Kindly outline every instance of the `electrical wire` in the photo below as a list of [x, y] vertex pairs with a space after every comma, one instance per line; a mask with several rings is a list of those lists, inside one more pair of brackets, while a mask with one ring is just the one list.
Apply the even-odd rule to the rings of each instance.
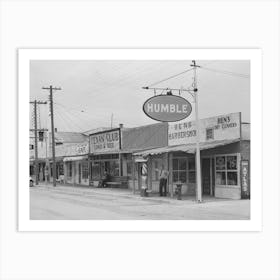
[[[216, 61], [211, 61], [201, 66], [199, 66], [200, 69], [204, 69], [210, 71], [219, 73], [229, 75], [238, 77], [243, 78], [250, 78], [250, 75], [243, 74], [229, 71], [216, 69], [205, 67], [205, 66], [215, 62], [219, 60], [214, 60]], [[193, 67], [186, 70], [176, 74], [168, 77], [164, 79], [157, 82], [151, 84], [146, 87], [151, 87], [166, 81], [171, 79], [188, 72], [192, 71], [194, 69]]]
[[223, 70], [216, 69], [205, 67], [202, 66], [201, 69], [202, 69], [218, 73], [232, 76], [243, 78], [250, 78], [250, 75], [239, 73]]
[[60, 120], [64, 123], [66, 130], [70, 131], [74, 130], [72, 128], [72, 122], [70, 127], [69, 125], [69, 121], [65, 118], [62, 116], [61, 112], [56, 111], [56, 116], [58, 116]]
[[[64, 117], [68, 119], [71, 124], [76, 126], [80, 131], [85, 131], [85, 129], [80, 127], [77, 123], [78, 122], [74, 121], [72, 115], [65, 110], [64, 111]], [[55, 111], [58, 112], [58, 110]], [[62, 113], [61, 111], [60, 113]]]
[[74, 108], [68, 108], [63, 105], [59, 103], [54, 103], [54, 104], [62, 107], [63, 109], [68, 111], [69, 114], [71, 110], [71, 114], [75, 114], [73, 113], [76, 112], [75, 116], [79, 119], [79, 121], [85, 122], [83, 121], [86, 121], [82, 119], [80, 114], [78, 118], [77, 112], [78, 113], [81, 113], [86, 114], [92, 118], [94, 118], [96, 120], [102, 120], [105, 118], [102, 116], [99, 117], [101, 118], [96, 118], [98, 117], [91, 115], [93, 114], [88, 113], [83, 110], [78, 109]]
[[189, 68], [191, 69], [188, 69], [184, 71], [179, 73], [166, 78], [157, 82], [153, 83], [147, 86], [150, 87], [151, 87], [163, 82], [176, 77], [183, 74], [193, 70], [193, 68]]

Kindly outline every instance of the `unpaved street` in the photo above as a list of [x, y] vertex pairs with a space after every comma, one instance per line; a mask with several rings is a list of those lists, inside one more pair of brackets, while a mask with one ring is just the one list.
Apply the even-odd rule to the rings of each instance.
[[37, 186], [30, 189], [30, 218], [40, 220], [86, 220], [93, 219], [116, 220], [129, 220], [136, 219], [141, 220], [145, 219], [164, 220], [174, 220], [178, 219], [195, 220], [242, 220], [250, 218], [250, 200], [226, 200], [205, 198], [204, 203], [198, 204], [192, 198], [179, 201], [175, 199], [158, 197], [156, 196], [146, 198], [142, 198], [139, 194], [133, 195], [130, 190], [114, 189], [102, 189], [77, 187], [63, 186], [51, 187], [53, 186]]

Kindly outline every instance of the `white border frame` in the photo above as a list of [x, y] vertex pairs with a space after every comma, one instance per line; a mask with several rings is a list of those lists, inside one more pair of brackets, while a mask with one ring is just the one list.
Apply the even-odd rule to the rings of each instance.
[[[262, 54], [260, 49], [19, 49], [18, 54], [18, 88], [19, 106], [18, 123], [19, 133], [18, 146], [19, 156], [18, 167], [19, 173], [18, 180], [19, 184], [18, 189], [18, 230], [21, 231], [171, 231], [215, 231], [261, 231], [262, 227], [262, 166], [258, 163], [262, 162], [261, 154], [262, 146], [262, 113], [262, 71], [261, 58]], [[29, 179], [29, 72], [30, 60], [114, 60], [131, 59], [136, 60], [151, 59], [155, 60], [159, 59], [172, 60], [190, 60], [194, 58], [198, 60], [224, 60], [228, 59], [239, 60], [245, 59], [250, 60], [251, 72], [251, 85], [250, 90], [255, 94], [251, 100], [251, 187], [251, 219], [239, 221], [212, 220], [207, 221], [201, 220], [161, 220], [157, 221], [151, 220], [100, 220], [29, 220], [29, 187], [26, 183]]]

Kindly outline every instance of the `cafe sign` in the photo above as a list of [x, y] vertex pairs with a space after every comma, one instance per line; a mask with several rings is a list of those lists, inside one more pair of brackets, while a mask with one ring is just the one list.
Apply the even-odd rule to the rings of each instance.
[[152, 97], [145, 101], [143, 105], [143, 110], [146, 115], [152, 119], [159, 121], [166, 122], [173, 122], [182, 120], [186, 118], [190, 115], [192, 111], [192, 107], [190, 102], [180, 96], [170, 95], [158, 95]]
[[103, 132], [90, 135], [90, 153], [99, 152], [105, 152], [118, 151], [120, 148], [120, 130], [118, 129], [113, 129], [115, 130], [111, 130]]

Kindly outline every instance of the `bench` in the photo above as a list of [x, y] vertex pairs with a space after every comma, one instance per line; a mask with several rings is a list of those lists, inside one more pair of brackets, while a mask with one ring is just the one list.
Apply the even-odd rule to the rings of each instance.
[[115, 187], [119, 187], [128, 188], [128, 177], [126, 176], [112, 176], [110, 179], [110, 181], [107, 181], [106, 184], [108, 186]]

